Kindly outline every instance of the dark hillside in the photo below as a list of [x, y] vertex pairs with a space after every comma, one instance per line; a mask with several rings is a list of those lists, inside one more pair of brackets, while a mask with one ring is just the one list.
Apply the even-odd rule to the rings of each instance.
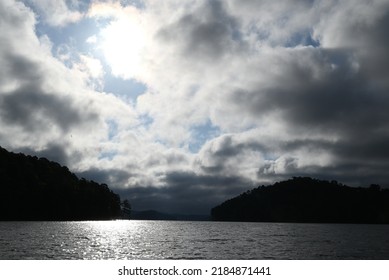
[[298, 177], [269, 186], [262, 186], [242, 194], [239, 196], [227, 201], [212, 209], [211, 214], [213, 220], [222, 221], [243, 221], [266, 222], [300, 222], [335, 223], [389, 223], [389, 190], [381, 190], [378, 185], [373, 185], [369, 188], [356, 188], [350, 187], [340, 184], [335, 181], [330, 182], [304, 177]]
[[12, 153], [0, 147], [0, 220], [103, 220], [116, 218], [120, 216], [120, 197], [109, 189], [107, 185], [98, 183], [84, 179], [79, 179], [65, 167], [44, 158], [39, 158], [22, 154], [18, 154]]

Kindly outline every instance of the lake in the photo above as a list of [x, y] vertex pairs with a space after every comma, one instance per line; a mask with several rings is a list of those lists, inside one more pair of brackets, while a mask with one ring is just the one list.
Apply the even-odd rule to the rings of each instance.
[[45, 222], [0, 222], [0, 259], [149, 259], [389, 259], [389, 225], [320, 224], [265, 223], [196, 222], [182, 221], [130, 221]]

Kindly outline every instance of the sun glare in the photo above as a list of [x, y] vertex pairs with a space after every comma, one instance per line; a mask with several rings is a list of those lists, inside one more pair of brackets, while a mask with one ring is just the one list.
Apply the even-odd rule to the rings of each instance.
[[114, 75], [116, 75], [128, 78], [136, 76], [136, 75], [140, 69], [142, 52], [145, 44], [144, 32], [141, 26], [136, 20], [130, 19], [119, 19], [110, 23], [106, 28], [101, 31], [102, 41], [100, 46], [107, 62], [111, 68]]

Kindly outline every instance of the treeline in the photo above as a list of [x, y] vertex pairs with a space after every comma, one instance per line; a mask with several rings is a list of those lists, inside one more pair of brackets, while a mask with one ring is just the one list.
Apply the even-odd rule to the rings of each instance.
[[262, 222], [301, 222], [324, 223], [389, 223], [389, 189], [382, 189], [377, 185], [371, 185], [370, 188], [356, 188], [347, 186], [334, 181], [326, 181], [314, 179], [307, 177], [295, 177], [295, 178], [268, 186], [262, 186], [246, 192], [236, 197], [225, 202], [211, 210], [212, 219], [216, 221], [239, 221]]
[[104, 220], [118, 218], [123, 215], [120, 198], [119, 196], [111, 191], [106, 184], [101, 184], [84, 179], [80, 179], [74, 174], [69, 171], [68, 168], [45, 158], [12, 153], [0, 147], [0, 220], [91, 220]]

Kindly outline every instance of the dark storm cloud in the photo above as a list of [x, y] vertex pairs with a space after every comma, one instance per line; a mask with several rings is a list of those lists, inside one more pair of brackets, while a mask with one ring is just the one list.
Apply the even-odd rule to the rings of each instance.
[[[285, 162], [286, 171], [281, 174], [272, 173], [267, 170], [266, 174], [263, 173], [266, 168], [258, 170], [260, 178], [269, 179], [272, 181], [280, 181], [289, 179], [296, 176], [306, 176], [326, 180], [336, 180], [341, 183], [351, 186], [358, 187], [367, 187], [373, 184], [378, 184], [387, 188], [389, 187], [386, 171], [388, 167], [388, 163], [376, 162], [371, 162], [367, 165], [366, 162], [346, 161], [341, 163], [340, 162], [333, 166], [324, 166], [314, 165], [306, 166], [302, 169], [297, 167], [296, 159], [290, 158]], [[266, 167], [271, 169], [271, 165]]]
[[[371, 72], [365, 73], [364, 69], [369, 66], [359, 63], [360, 71], [355, 71], [350, 63], [352, 50], [323, 50], [303, 49], [295, 52], [297, 62], [293, 59], [285, 64], [279, 84], [264, 89], [260, 84], [257, 89], [247, 90], [238, 90], [231, 95], [231, 101], [243, 107], [249, 108], [251, 114], [260, 118], [274, 111], [280, 112], [283, 120], [292, 128], [309, 130], [324, 133], [334, 134], [340, 137], [339, 141], [326, 146], [330, 152], [334, 151], [338, 156], [383, 159], [389, 155], [384, 143], [388, 141], [389, 105], [388, 87], [378, 83], [371, 78]], [[315, 67], [329, 63], [335, 68], [316, 79], [314, 70], [301, 61], [300, 57], [309, 56], [314, 52]], [[322, 147], [323, 142], [319, 140], [316, 147]], [[387, 59], [384, 55], [383, 60]]]
[[387, 148], [389, 139], [388, 133], [380, 133], [376, 136], [372, 130], [369, 136], [370, 131], [365, 131], [366, 133], [357, 138], [357, 136], [353, 139], [347, 139], [350, 141], [343, 141], [336, 144], [334, 148], [334, 153], [345, 159], [351, 160], [355, 162], [360, 161], [360, 164], [373, 162], [380, 163], [389, 164], [389, 149]]
[[139, 210], [146, 210], [155, 209], [166, 213], [189, 214], [209, 214], [210, 209], [229, 198], [239, 194], [247, 189], [248, 183], [244, 178], [220, 176], [221, 177], [199, 175], [192, 172], [173, 172], [166, 174], [165, 180], [166, 187], [134, 187], [124, 190], [117, 190], [123, 198], [127, 197], [130, 201], [134, 209]]
[[[330, 166], [326, 166], [315, 164], [305, 165], [303, 168], [299, 167], [299, 158], [291, 156], [286, 156], [281, 163], [273, 162], [268, 162], [258, 169], [258, 178], [263, 180], [268, 179], [285, 180], [294, 176], [309, 176], [327, 180], [331, 180], [335, 179], [343, 183], [355, 186], [361, 186], [366, 187], [373, 183], [380, 184], [389, 188], [387, 171], [389, 164], [389, 149], [387, 149], [388, 138], [365, 137], [361, 136], [359, 138], [335, 141], [317, 140], [299, 140], [286, 142], [280, 145], [285, 154], [304, 149], [310, 151], [323, 152], [334, 157]], [[275, 172], [274, 167], [276, 165], [280, 166], [285, 170], [281, 173]]]
[[116, 188], [123, 188], [126, 184], [129, 178], [130, 178], [135, 175], [124, 169], [115, 168], [107, 169], [91, 168], [91, 169], [81, 172], [77, 172], [78, 177], [83, 177], [89, 180], [93, 180], [99, 183], [107, 183]]
[[186, 58], [191, 57], [205, 59], [218, 59], [233, 49], [237, 40], [239, 40], [239, 29], [237, 20], [227, 13], [223, 5], [223, 1], [213, 0], [208, 2], [190, 14], [186, 14], [173, 24], [167, 27], [162, 28], [158, 33], [158, 37], [166, 41], [170, 41], [175, 44], [180, 43], [182, 55]]
[[27, 155], [32, 155], [36, 156], [40, 158], [46, 158], [50, 160], [58, 163], [62, 165], [66, 165], [68, 164], [69, 156], [66, 152], [65, 147], [61, 145], [56, 143], [51, 143], [48, 147], [44, 149], [39, 151], [33, 150], [31, 148], [27, 147], [18, 149], [18, 152], [21, 152]]
[[[295, 50], [285, 50], [277, 62], [283, 68], [279, 76], [273, 77], [278, 83], [269, 85], [258, 83], [257, 88], [249, 89], [239, 89], [231, 94], [231, 102], [248, 108], [252, 114], [261, 117], [275, 110], [281, 110], [285, 116], [285, 120], [294, 120], [295, 124], [328, 126], [336, 124], [342, 117], [349, 118], [361, 111], [368, 111], [370, 103], [376, 104], [367, 91], [363, 87], [367, 86], [359, 74], [354, 74], [351, 65], [345, 65], [341, 62], [347, 61], [350, 55], [344, 51], [320, 50], [310, 48]], [[323, 74], [315, 74], [315, 71], [323, 71]]]
[[[0, 114], [4, 122], [9, 125], [17, 125], [23, 127], [24, 130], [29, 131], [35, 131], [45, 129], [53, 125], [58, 127], [66, 133], [71, 127], [76, 126], [86, 117], [82, 115], [80, 111], [73, 106], [71, 100], [67, 98], [51, 94], [47, 94], [37, 85], [33, 85], [29, 84], [10, 93], [0, 96]], [[90, 114], [89, 118], [93, 118], [94, 116]]]
[[388, 88], [389, 82], [387, 78], [389, 74], [389, 54], [388, 50], [389, 46], [389, 11], [382, 18], [378, 19], [373, 26], [357, 26], [361, 29], [360, 35], [356, 38], [350, 38], [350, 40], [357, 40], [357, 43], [366, 50], [361, 54], [361, 62], [363, 66], [361, 69], [366, 77], [374, 81], [381, 80]]
[[[314, 139], [302, 139], [291, 141], [284, 141], [279, 143], [279, 147], [286, 156], [276, 161], [268, 161], [263, 166], [258, 169], [258, 180], [278, 181], [285, 180], [295, 176], [307, 176], [327, 180], [336, 180], [347, 185], [366, 187], [374, 183], [389, 187], [387, 171], [389, 164], [389, 150], [387, 146], [389, 138], [372, 136], [365, 135], [351, 139], [334, 140]], [[301, 167], [299, 163], [300, 159], [298, 156], [293, 156], [294, 152], [302, 150], [309, 151], [316, 153], [329, 155], [332, 157], [331, 164], [325, 165], [311, 163]], [[276, 167], [283, 169], [282, 173], [275, 170]]]
[[241, 178], [237, 177], [228, 177], [224, 176], [216, 177], [218, 176], [200, 175], [193, 172], [171, 172], [166, 175], [165, 180], [166, 185], [171, 187], [180, 188], [185, 188], [185, 186], [194, 187], [194, 188], [199, 187], [216, 186], [220, 189], [227, 188], [232, 186], [247, 185], [247, 181]]
[[22, 84], [25, 82], [35, 82], [39, 83], [42, 79], [43, 72], [41, 67], [38, 63], [31, 60], [25, 57], [12, 53], [13, 49], [11, 47], [3, 51], [4, 60], [1, 70], [7, 74], [2, 77], [4, 83], [8, 81], [4, 78], [13, 79], [18, 79]]
[[[225, 135], [218, 138], [209, 145], [202, 148], [201, 156], [197, 158], [196, 163], [204, 173], [214, 175], [219, 174], [219, 176], [228, 172], [226, 165], [232, 159], [238, 171], [240, 164], [245, 164], [245, 162], [240, 162], [240, 156], [249, 154], [255, 152], [259, 152], [266, 157], [271, 154], [271, 146], [260, 141], [260, 139], [239, 139], [239, 136], [235, 135]], [[203, 161], [204, 160], [209, 161], [206, 165]]]

